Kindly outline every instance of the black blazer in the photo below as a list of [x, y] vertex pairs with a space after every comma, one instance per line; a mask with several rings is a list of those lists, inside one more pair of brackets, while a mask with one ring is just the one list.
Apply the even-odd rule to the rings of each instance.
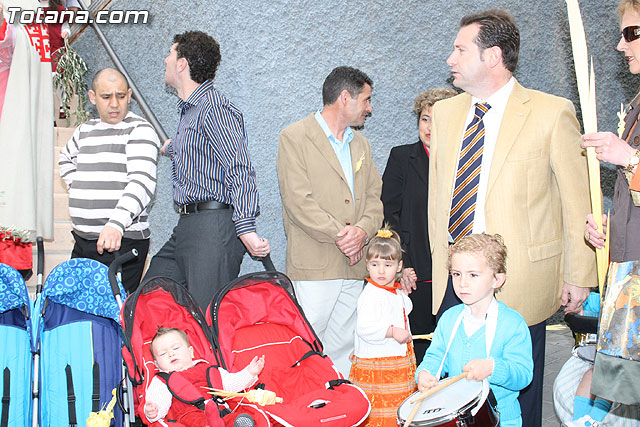
[[427, 220], [427, 202], [429, 167], [429, 160], [422, 142], [399, 146], [392, 148], [382, 179], [383, 183], [381, 197], [384, 207], [384, 219], [400, 236], [404, 253], [403, 257], [404, 267], [410, 267], [414, 268], [419, 281], [430, 281], [432, 272]]

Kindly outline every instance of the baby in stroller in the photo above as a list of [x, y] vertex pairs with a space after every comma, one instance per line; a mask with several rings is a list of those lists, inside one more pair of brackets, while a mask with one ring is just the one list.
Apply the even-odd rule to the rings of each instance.
[[[217, 427], [222, 426], [269, 426], [266, 416], [257, 409], [248, 405], [241, 408], [230, 407], [231, 401], [217, 396], [212, 396], [202, 386], [219, 389], [235, 386], [227, 383], [226, 373], [218, 371], [219, 360], [214, 349], [212, 332], [205, 320], [204, 315], [187, 290], [173, 280], [165, 278], [153, 278], [140, 285], [138, 289], [125, 300], [120, 315], [126, 345], [122, 352], [127, 368], [127, 373], [133, 387], [131, 406], [144, 423], [153, 426], [168, 426], [183, 427], [190, 425]], [[164, 365], [162, 341], [176, 335], [186, 351], [186, 362], [178, 366]], [[228, 381], [236, 383], [236, 390], [253, 381], [264, 365], [260, 352], [254, 364], [251, 358], [232, 372], [241, 372], [249, 365], [259, 365]], [[168, 403], [160, 404], [153, 391], [147, 392], [156, 381], [166, 384], [171, 391], [165, 398]], [[168, 334], [167, 338], [157, 340], [156, 335], [160, 327], [175, 327], [187, 335], [187, 340], [178, 332]], [[177, 422], [181, 402], [183, 411], [197, 413], [197, 417], [189, 424], [188, 418]], [[153, 405], [147, 405], [147, 400], [158, 407], [157, 415]], [[183, 366], [195, 368], [183, 370]], [[169, 357], [169, 362], [176, 357]]]
[[[264, 367], [264, 355], [260, 357], [255, 356], [244, 369], [236, 373], [230, 373], [221, 368], [211, 369], [212, 365], [204, 360], [194, 360], [194, 352], [193, 347], [189, 345], [187, 334], [180, 329], [159, 327], [151, 343], [150, 349], [156, 365], [161, 373], [153, 378], [146, 392], [146, 402], [144, 408], [145, 415], [150, 422], [154, 422], [162, 418], [168, 417], [177, 420], [187, 426], [202, 426], [215, 424], [207, 421], [207, 411], [173, 397], [168, 383], [186, 382], [195, 386], [202, 396], [208, 394], [203, 387], [221, 388], [231, 392], [237, 392], [252, 386], [257, 380], [260, 373]], [[174, 377], [179, 374], [180, 380]], [[217, 418], [217, 407], [214, 413]]]

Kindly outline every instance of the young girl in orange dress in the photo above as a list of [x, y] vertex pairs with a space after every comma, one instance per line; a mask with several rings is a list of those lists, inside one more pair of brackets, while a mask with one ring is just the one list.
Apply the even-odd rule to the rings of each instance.
[[397, 281], [402, 273], [402, 251], [398, 234], [385, 226], [369, 243], [366, 255], [367, 267], [369, 274], [365, 287], [358, 301], [355, 340], [355, 348], [350, 376], [350, 380], [364, 390], [372, 405], [371, 414], [362, 426], [397, 426], [397, 409], [408, 396], [417, 390], [415, 379], [416, 363], [408, 319], [408, 315], [412, 309], [412, 303]]

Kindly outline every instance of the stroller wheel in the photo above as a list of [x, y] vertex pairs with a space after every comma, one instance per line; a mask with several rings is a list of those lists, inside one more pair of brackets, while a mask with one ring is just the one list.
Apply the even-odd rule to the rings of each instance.
[[235, 420], [233, 426], [234, 427], [254, 427], [255, 423], [253, 419], [250, 415], [246, 414], [240, 414]]

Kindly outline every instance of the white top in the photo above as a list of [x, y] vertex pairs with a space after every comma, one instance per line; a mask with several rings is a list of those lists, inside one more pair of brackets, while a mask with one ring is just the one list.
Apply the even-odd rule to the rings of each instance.
[[412, 309], [412, 303], [408, 296], [399, 289], [394, 293], [367, 283], [358, 300], [357, 309], [357, 324], [355, 334], [355, 357], [368, 358], [403, 356], [407, 355], [407, 344], [400, 344], [393, 338], [385, 338], [389, 326], [405, 328], [405, 322], [410, 333], [408, 315]]
[[[477, 194], [476, 207], [474, 217], [473, 233], [481, 233], [486, 231], [485, 205], [491, 164], [504, 112], [509, 98], [515, 84], [515, 80], [513, 77], [501, 88], [486, 99], [481, 99], [473, 96], [464, 127], [465, 131], [474, 116], [475, 112], [475, 104], [484, 102], [488, 103], [491, 107], [487, 113], [483, 116], [483, 121], [485, 129], [484, 144], [479, 185]], [[454, 183], [452, 188], [455, 188], [455, 180], [456, 176], [454, 173]]]
[[[466, 336], [470, 337], [485, 324], [496, 323], [497, 321], [499, 307], [495, 296], [492, 300], [484, 317], [478, 318], [472, 315], [470, 307], [465, 304], [463, 311], [463, 324]], [[486, 350], [487, 348], [487, 358], [488, 358], [495, 331], [495, 327], [491, 328], [487, 327], [485, 331], [485, 335], [487, 340]]]
[[[151, 403], [155, 403], [158, 407], [158, 416], [153, 419], [149, 419], [150, 422], [154, 422], [165, 417], [171, 406], [173, 397], [166, 383], [156, 376], [151, 381], [145, 392], [145, 401]], [[253, 385], [257, 380], [258, 376], [252, 376], [248, 373], [247, 366], [243, 370], [236, 373], [230, 373], [222, 368], [218, 368], [222, 380], [223, 390], [231, 392], [240, 392]], [[201, 362], [207, 363], [203, 360], [194, 360], [192, 367]]]

